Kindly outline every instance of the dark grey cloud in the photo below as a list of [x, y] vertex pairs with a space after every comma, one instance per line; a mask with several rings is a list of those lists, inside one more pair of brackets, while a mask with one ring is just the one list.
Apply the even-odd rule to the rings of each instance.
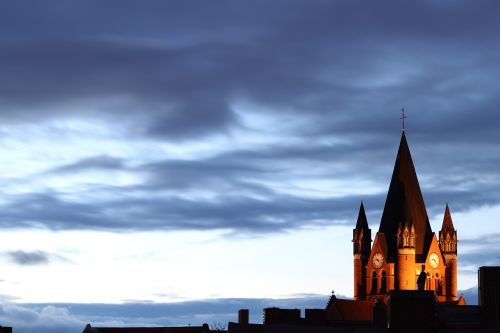
[[17, 264], [22, 265], [34, 265], [45, 264], [49, 263], [49, 259], [50, 255], [48, 253], [41, 251], [25, 252], [27, 251], [16, 250], [18, 251], [11, 251], [6, 253], [7, 257], [9, 257], [11, 261]]
[[22, 266], [39, 265], [45, 265], [51, 262], [56, 261], [60, 261], [70, 263], [71, 260], [61, 255], [53, 253], [46, 252], [41, 250], [33, 251], [13, 250], [15, 251], [8, 251], [2, 254], [9, 260], [14, 263]]
[[[382, 10], [379, 4], [344, 2], [279, 2], [272, 6], [265, 3], [226, 2], [222, 9], [207, 3], [188, 4], [151, 2], [139, 8], [132, 2], [115, 6], [94, 2], [84, 3], [75, 1], [28, 10], [14, 5], [4, 5], [1, 30], [2, 53], [0, 57], [3, 112], [6, 118], [26, 118], [29, 109], [32, 117], [45, 117], [62, 108], [45, 107], [40, 111], [41, 106], [81, 104], [85, 101], [125, 97], [125, 103], [112, 110], [102, 108], [93, 117], [111, 117], [133, 122], [138, 132], [161, 138], [197, 137], [222, 132], [237, 124], [231, 105], [237, 99], [247, 100], [258, 106], [268, 106], [276, 113], [292, 111], [298, 118], [316, 119], [312, 132], [380, 132], [389, 128], [390, 111], [404, 105], [423, 114], [412, 123], [417, 127], [444, 128], [445, 113], [467, 114], [471, 108], [479, 111], [494, 105], [495, 89], [490, 78], [499, 68], [495, 61], [499, 53], [494, 37], [500, 26], [492, 14], [499, 5], [489, 2], [477, 7], [465, 2], [452, 6], [438, 6], [429, 2], [391, 6]], [[81, 112], [65, 106], [61, 112]], [[357, 121], [358, 116], [365, 116], [366, 121]]]
[[[307, 199], [285, 195], [279, 195], [266, 199], [260, 199], [232, 197], [222, 197], [217, 201], [174, 198], [170, 197], [160, 198], [134, 198], [96, 203], [80, 203], [70, 202], [53, 193], [46, 193], [23, 196], [3, 207], [0, 216], [0, 222], [4, 227], [19, 228], [43, 227], [55, 230], [89, 229], [122, 231], [145, 230], [208, 230], [219, 229], [239, 233], [258, 233], [277, 232], [317, 225], [318, 226], [341, 224], [352, 217], [352, 209], [347, 207], [359, 205], [357, 198], [349, 197], [339, 199]], [[347, 206], [345, 202], [352, 202]]]
[[[224, 135], [230, 148], [234, 132], [246, 130], [257, 136], [263, 131], [283, 140], [280, 144], [241, 149], [233, 147], [228, 152], [195, 160], [160, 159], [153, 163], [136, 163], [109, 153], [54, 167], [47, 173], [54, 175], [97, 170], [101, 172], [126, 171], [144, 180], [140, 185], [110, 187], [94, 185], [83, 197], [95, 191], [95, 200], [69, 200], [66, 194], [48, 191], [10, 196], [0, 211], [0, 223], [7, 227], [47, 227], [55, 230], [84, 228], [122, 230], [149, 229], [222, 229], [258, 232], [281, 231], [314, 225], [344, 224], [355, 220], [360, 199], [365, 200], [371, 225], [378, 223], [397, 148], [398, 110], [404, 105], [408, 110], [408, 135], [429, 215], [441, 214], [446, 200], [455, 212], [500, 203], [500, 179], [496, 173], [500, 154], [500, 114], [496, 111], [500, 101], [496, 78], [500, 76], [498, 36], [500, 24], [495, 15], [500, 7], [495, 1], [439, 3], [432, 1], [386, 6], [358, 1], [314, 2], [292, 1], [265, 2], [224, 1], [220, 4], [152, 1], [138, 6], [134, 1], [57, 1], [47, 4], [25, 1], [0, 4], [0, 116], [4, 125], [38, 123], [71, 117], [118, 126], [125, 144], [144, 139], [178, 145], [188, 140], [199, 142], [214, 135]], [[381, 189], [379, 194], [364, 195], [362, 188], [354, 194], [316, 199], [280, 190], [311, 177], [327, 179], [347, 179], [367, 181]], [[264, 115], [272, 119], [285, 115], [292, 119], [289, 130], [249, 127], [238, 112], [238, 103], [248, 103], [254, 115]], [[211, 190], [211, 199], [198, 199], [191, 193]], [[106, 200], [97, 195], [106, 192]]]
[[[209, 128], [219, 130], [221, 126], [232, 118], [232, 114], [228, 109], [226, 100], [217, 98], [214, 90], [200, 79], [207, 75], [189, 70], [189, 51], [158, 47], [130, 45], [121, 43], [87, 40], [63, 41], [57, 42], [16, 43], [3, 45], [4, 51], [0, 57], [0, 69], [10, 80], [0, 81], [2, 89], [1, 99], [4, 118], [19, 121], [40, 120], [63, 116], [81, 116], [81, 111], [69, 111], [82, 108], [74, 106], [85, 105], [87, 100], [99, 100], [105, 104], [96, 108], [87, 108], [82, 115], [134, 124], [137, 132], [147, 132], [155, 135], [162, 131], [167, 136], [199, 135]], [[115, 109], [110, 110], [105, 107], [106, 101], [119, 99]]]

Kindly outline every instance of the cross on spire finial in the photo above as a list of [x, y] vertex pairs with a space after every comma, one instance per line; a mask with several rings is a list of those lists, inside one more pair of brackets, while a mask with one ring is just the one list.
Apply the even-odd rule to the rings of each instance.
[[405, 110], [403, 107], [401, 110], [401, 115], [400, 119], [402, 120], [402, 131], [404, 132], [406, 131], [405, 124], [405, 120], [407, 117], [405, 114]]

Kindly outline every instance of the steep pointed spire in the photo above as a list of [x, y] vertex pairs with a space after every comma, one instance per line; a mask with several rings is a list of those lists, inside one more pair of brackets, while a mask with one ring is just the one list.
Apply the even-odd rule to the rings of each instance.
[[444, 254], [449, 253], [453, 254], [454, 252], [456, 255], [457, 247], [457, 233], [455, 229], [453, 224], [449, 207], [447, 202], [445, 212], [441, 229], [439, 233], [439, 242], [441, 250]]
[[412, 223], [415, 230], [415, 247], [417, 256], [423, 256], [432, 239], [432, 231], [429, 222], [423, 198], [404, 131], [403, 130], [389, 189], [385, 204], [379, 231], [386, 235], [388, 244], [388, 253], [390, 260], [395, 258], [397, 251], [397, 241], [396, 237], [392, 237], [396, 232], [400, 221], [406, 221]]
[[363, 202], [361, 202], [356, 227], [353, 231], [353, 254], [369, 254], [371, 246], [371, 229], [369, 229], [367, 220], [364, 208]]
[[449, 203], [446, 203], [445, 212], [442, 225], [441, 231], [455, 231], [451, 216], [450, 210], [448, 204]]
[[359, 210], [356, 226], [356, 229], [368, 229], [368, 224], [366, 216], [363, 202], [362, 201]]

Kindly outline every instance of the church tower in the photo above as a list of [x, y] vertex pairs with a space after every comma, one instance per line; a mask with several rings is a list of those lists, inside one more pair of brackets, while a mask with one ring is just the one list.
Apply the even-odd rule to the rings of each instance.
[[419, 275], [426, 275], [424, 290], [434, 291], [436, 299], [442, 302], [457, 302], [457, 235], [452, 222], [448, 206], [446, 208], [443, 226], [439, 234], [439, 241], [431, 228], [424, 201], [404, 131], [403, 131], [379, 228], [371, 247], [371, 233], [367, 223], [363, 205], [361, 205], [356, 227], [353, 231], [354, 265], [354, 298], [358, 300], [377, 299], [386, 303], [388, 293], [392, 290], [417, 290], [416, 282]]
[[448, 204], [446, 204], [445, 213], [441, 230], [439, 233], [439, 243], [441, 251], [443, 253], [445, 264], [446, 286], [446, 301], [456, 301], [457, 299], [457, 232], [454, 228]]
[[363, 203], [361, 203], [357, 220], [356, 227], [353, 231], [353, 240], [354, 274], [354, 300], [366, 300], [366, 266], [371, 248], [371, 229], [369, 229]]

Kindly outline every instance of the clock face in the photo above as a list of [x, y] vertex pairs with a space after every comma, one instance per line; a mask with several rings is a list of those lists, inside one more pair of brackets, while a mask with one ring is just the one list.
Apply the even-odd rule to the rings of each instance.
[[439, 265], [440, 260], [438, 255], [435, 253], [431, 253], [431, 255], [429, 257], [429, 262], [431, 267], [433, 268], [437, 268]]
[[373, 266], [376, 268], [380, 268], [382, 266], [384, 259], [383, 260], [383, 255], [381, 253], [377, 252], [373, 257], [372, 260]]

